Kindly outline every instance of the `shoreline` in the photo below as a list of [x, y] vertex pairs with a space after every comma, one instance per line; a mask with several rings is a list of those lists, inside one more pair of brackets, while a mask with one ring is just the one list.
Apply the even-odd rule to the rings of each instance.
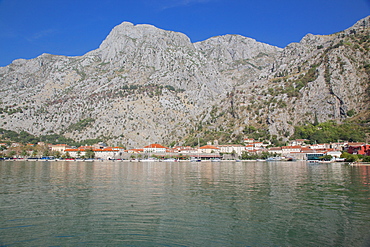
[[370, 166], [370, 162], [352, 162], [354, 163], [349, 163], [350, 166]]
[[[108, 162], [141, 163], [171, 163], [183, 162], [200, 163], [210, 162], [214, 163], [227, 162], [238, 162], [236, 163], [245, 162], [271, 163], [295, 163], [295, 162], [283, 160], [276, 160], [272, 161], [262, 160], [234, 160], [236, 159], [230, 160], [211, 160], [213, 159], [203, 160], [195, 162], [191, 160], [150, 160], [144, 159], [140, 160], [134, 159], [130, 160], [122, 159], [36, 159], [18, 158], [16, 159], [0, 159], [0, 161], [15, 162], [27, 161], [32, 162], [91, 162]], [[343, 164], [354, 166], [370, 165], [370, 161], [369, 163], [363, 162], [349, 163], [343, 162], [330, 162], [330, 164], [338, 163]], [[329, 162], [315, 162], [318, 164], [329, 164]], [[304, 162], [311, 163], [305, 160], [296, 160], [296, 162]]]

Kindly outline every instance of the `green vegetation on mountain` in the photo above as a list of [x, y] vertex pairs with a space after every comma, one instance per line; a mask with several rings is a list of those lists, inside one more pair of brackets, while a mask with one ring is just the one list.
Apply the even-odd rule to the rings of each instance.
[[25, 131], [18, 132], [10, 130], [7, 130], [0, 128], [0, 140], [4, 141], [5, 142], [16, 142], [24, 144], [36, 144], [39, 142], [43, 142], [53, 144], [66, 144], [72, 146], [92, 145], [97, 143], [100, 142], [105, 141], [102, 139], [88, 139], [77, 142], [74, 140], [70, 138], [66, 138], [65, 136], [57, 134], [51, 134], [47, 135], [35, 136]]
[[270, 140], [271, 137], [267, 128], [257, 128], [251, 125], [246, 125], [243, 131], [243, 132], [248, 138], [252, 138], [258, 141], [258, 140], [262, 141], [263, 140]]
[[275, 76], [279, 79], [273, 79], [273, 82], [280, 82], [283, 78], [285, 82], [284, 87], [276, 88], [275, 90], [271, 88], [269, 88], [268, 93], [275, 96], [281, 94], [287, 94], [288, 97], [296, 97], [300, 96], [300, 95], [299, 91], [306, 86], [307, 86], [308, 83], [312, 82], [317, 79], [318, 75], [317, 68], [320, 64], [313, 64], [315, 65], [311, 65], [310, 69], [305, 73], [301, 73], [296, 80], [292, 81], [291, 80], [287, 80], [286, 74], [281, 72], [276, 74]]
[[[309, 124], [299, 126], [295, 126], [295, 131], [291, 138], [292, 139], [305, 139], [310, 140], [311, 144], [316, 143], [327, 143], [341, 141], [358, 142], [362, 142], [366, 141], [367, 134], [370, 134], [370, 127], [364, 124], [347, 122], [342, 124], [339, 124], [333, 121], [328, 121], [323, 123]], [[205, 126], [199, 125], [197, 130], [188, 135], [185, 141], [184, 145], [195, 146], [202, 146], [207, 144], [207, 142], [213, 142], [214, 140], [218, 140], [219, 144], [243, 144], [243, 138], [246, 137], [255, 139], [257, 141], [270, 141], [273, 146], [281, 146], [287, 144], [281, 138], [279, 139], [274, 135], [270, 135], [267, 128], [258, 128], [251, 125], [246, 125], [242, 134], [235, 135], [231, 129], [227, 130], [208, 130]], [[77, 142], [71, 138], [67, 138], [59, 134], [52, 134], [37, 136], [35, 136], [25, 131], [17, 132], [0, 128], [0, 140], [6, 142], [17, 142], [25, 144], [29, 143], [36, 144], [39, 142], [43, 142], [53, 144], [63, 143], [73, 146], [92, 145], [96, 143], [106, 141], [100, 138], [94, 139], [88, 139]], [[173, 140], [173, 145], [176, 145]]]
[[327, 121], [327, 122], [315, 124], [309, 124], [302, 126], [295, 126], [295, 132], [291, 139], [307, 139], [314, 143], [322, 143], [337, 142], [338, 140], [354, 142], [366, 141], [366, 133], [369, 133], [369, 127], [363, 126], [359, 124], [345, 122], [347, 123], [339, 124], [333, 121]]
[[3, 109], [1, 106], [0, 110], [0, 114], [6, 114], [11, 115], [15, 113], [23, 113], [23, 112], [22, 108], [18, 107], [19, 108], [15, 108], [12, 106], [5, 106]]
[[70, 125], [67, 129], [67, 131], [80, 131], [92, 125], [95, 121], [94, 119], [90, 118], [86, 118], [81, 120], [76, 123]]
[[166, 89], [171, 92], [178, 93], [184, 92], [184, 90], [182, 89], [177, 89], [174, 87], [170, 85], [168, 85], [164, 86], [155, 84], [139, 85], [133, 84], [131, 85], [125, 85], [120, 88], [113, 93], [113, 90], [112, 93], [112, 97], [115, 95], [121, 97], [127, 97], [130, 95], [148, 95], [149, 97], [160, 96], [163, 94], [163, 89]]
[[184, 145], [187, 146], [194, 146], [192, 147], [198, 146], [198, 140], [199, 142], [199, 146], [201, 146], [205, 145], [209, 142], [214, 142], [212, 141], [217, 140], [220, 145], [229, 144], [242, 144], [243, 142], [243, 135], [235, 135], [232, 130], [223, 130], [225, 129], [217, 130], [213, 130], [201, 125], [199, 125], [197, 131], [192, 131], [192, 133], [185, 138], [185, 142]]
[[8, 141], [24, 143], [28, 143], [35, 144], [40, 141], [40, 138], [38, 138], [32, 135], [25, 131], [18, 132], [10, 130], [6, 130], [2, 128], [0, 130], [1, 139], [4, 141]]

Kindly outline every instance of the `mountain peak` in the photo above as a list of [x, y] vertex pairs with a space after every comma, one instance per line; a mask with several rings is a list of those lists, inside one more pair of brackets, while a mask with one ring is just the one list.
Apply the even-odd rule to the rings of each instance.
[[233, 61], [241, 60], [250, 59], [259, 55], [260, 54], [272, 54], [280, 51], [283, 49], [273, 46], [259, 42], [254, 39], [246, 37], [239, 35], [225, 35], [221, 36], [212, 37], [204, 41], [198, 42], [194, 44], [197, 49], [204, 53], [208, 57], [221, 60], [225, 62], [229, 63]]
[[182, 46], [191, 47], [192, 45], [190, 40], [185, 34], [172, 31], [167, 31], [148, 24], [139, 24], [135, 25], [129, 22], [124, 22], [113, 28], [113, 29], [102, 43], [98, 49], [102, 54], [103, 60], [111, 60], [118, 55], [123, 53], [132, 52], [137, 49], [150, 46], [153, 47], [164, 48], [168, 46]]
[[118, 25], [114, 27], [111, 33], [117, 32], [120, 33], [126, 33], [133, 34], [143, 32], [150, 32], [155, 30], [157, 31], [161, 29], [149, 24], [140, 24], [134, 25], [133, 23], [125, 21]]

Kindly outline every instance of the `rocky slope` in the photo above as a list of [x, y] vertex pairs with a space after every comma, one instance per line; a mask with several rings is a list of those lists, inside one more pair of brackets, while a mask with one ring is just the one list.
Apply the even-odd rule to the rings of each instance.
[[326, 36], [308, 34], [298, 43], [291, 44], [283, 49], [258, 42], [252, 39], [236, 35], [228, 35], [211, 38], [202, 42], [192, 43], [185, 34], [162, 30], [150, 25], [135, 25], [125, 22], [116, 26], [97, 49], [79, 57], [69, 57], [44, 54], [32, 60], [19, 59], [5, 67], [0, 67], [1, 102], [0, 129], [24, 130], [36, 135], [59, 133], [77, 140], [93, 138], [105, 138], [111, 145], [118, 144], [133, 147], [155, 142], [168, 144], [172, 141], [181, 142], [186, 136], [203, 135], [206, 131], [225, 132], [232, 138], [244, 134], [245, 126], [253, 126], [267, 130], [278, 138], [288, 138], [293, 132], [293, 125], [332, 119], [341, 121], [353, 115], [368, 113], [370, 59], [369, 52], [369, 16], [345, 31]]

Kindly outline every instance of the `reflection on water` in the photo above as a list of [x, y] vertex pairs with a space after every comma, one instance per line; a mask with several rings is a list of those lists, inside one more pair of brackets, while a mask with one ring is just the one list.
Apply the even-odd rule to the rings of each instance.
[[177, 163], [81, 162], [1, 162], [0, 170], [0, 245], [30, 245], [34, 246], [61, 245], [107, 245], [156, 246], [160, 245], [177, 246], [365, 246], [370, 236], [370, 166], [350, 167], [343, 164], [308, 164], [300, 162], [258, 162]]

